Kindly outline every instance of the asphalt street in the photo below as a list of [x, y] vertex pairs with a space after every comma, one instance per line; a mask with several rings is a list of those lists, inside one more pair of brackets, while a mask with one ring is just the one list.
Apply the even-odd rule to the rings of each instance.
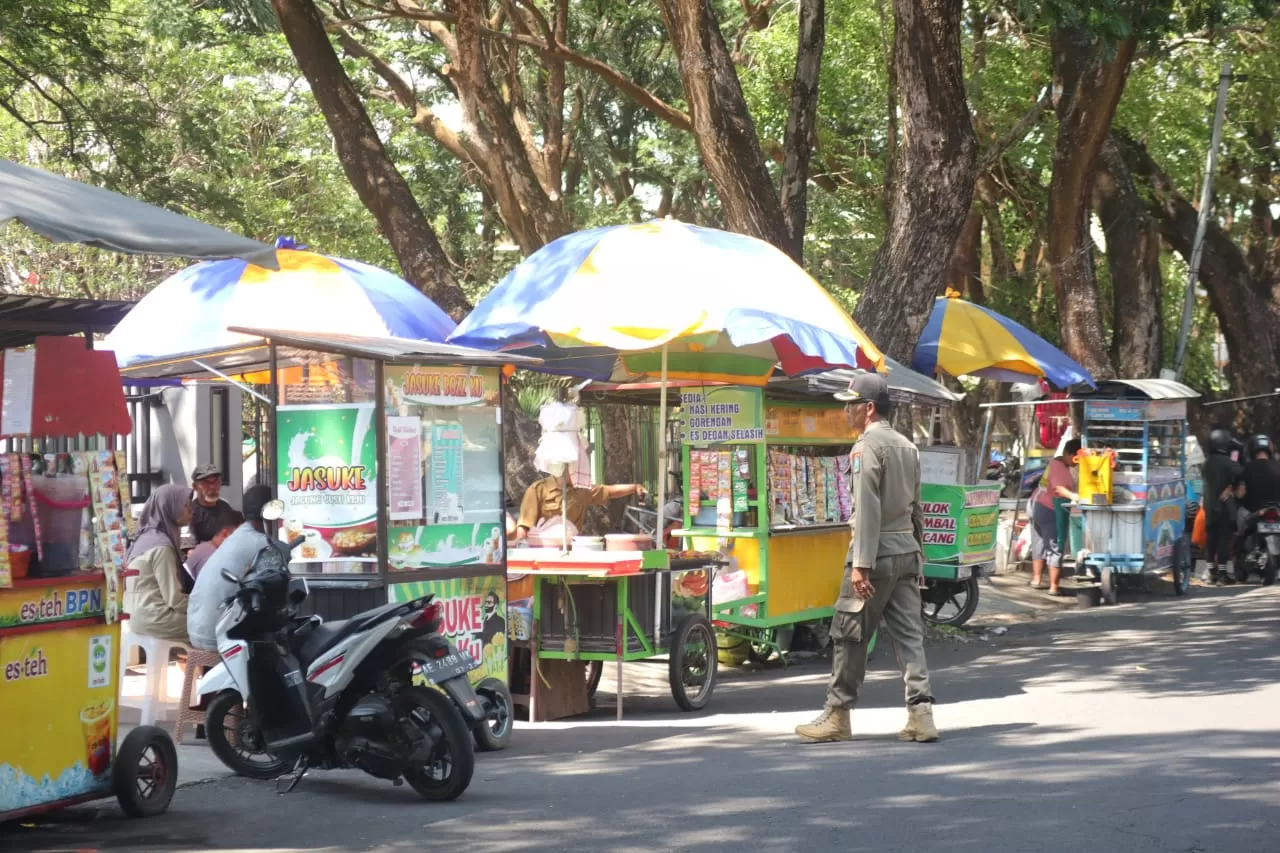
[[1127, 853], [1276, 853], [1280, 841], [1280, 588], [1196, 589], [1188, 600], [1162, 596], [1104, 609], [1065, 612], [1043, 621], [1014, 625], [1006, 635], [930, 648], [941, 743], [902, 745], [893, 736], [904, 720], [901, 684], [888, 653], [879, 654], [854, 721], [855, 743], [809, 746], [797, 743], [790, 730], [813, 714], [823, 698], [824, 661], [726, 673], [706, 714], [684, 715], [656, 688], [647, 696], [627, 695], [628, 720], [618, 725], [604, 707], [587, 721], [518, 727], [513, 750], [480, 758], [472, 788], [456, 804], [421, 803], [412, 792], [356, 773], [312, 774], [291, 795], [278, 796], [271, 785], [227, 778], [181, 788], [167, 814], [151, 820], [127, 821], [111, 800], [0, 829], [0, 848], [45, 853], [57, 851], [247, 851], [262, 853], [451, 850], [485, 853], [513, 851], [946, 851], [1123, 851]]

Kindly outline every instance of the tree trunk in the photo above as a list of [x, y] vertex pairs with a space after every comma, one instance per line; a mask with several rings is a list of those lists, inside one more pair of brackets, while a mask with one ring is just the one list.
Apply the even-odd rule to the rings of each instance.
[[1098, 213], [1106, 239], [1106, 251], [1112, 284], [1114, 309], [1113, 316], [1112, 360], [1120, 376], [1127, 378], [1155, 377], [1159, 373], [1162, 344], [1163, 292], [1160, 232], [1155, 220], [1148, 214], [1114, 136], [1109, 136], [1103, 147], [1094, 193]]
[[321, 15], [311, 0], [272, 0], [282, 30], [333, 135], [336, 151], [348, 180], [390, 244], [406, 277], [455, 320], [461, 320], [472, 307], [452, 274], [446, 254], [408, 186], [387, 153], [352, 84], [338, 58], [326, 32]]
[[1110, 128], [1136, 48], [1136, 37], [1114, 44], [1105, 43], [1071, 27], [1059, 27], [1052, 36], [1055, 107], [1059, 122], [1050, 187], [1048, 257], [1053, 273], [1063, 349], [1097, 378], [1110, 377], [1114, 372], [1108, 356], [1089, 232], [1090, 202], [1097, 160]]
[[784, 142], [785, 152], [780, 190], [780, 199], [788, 233], [787, 251], [797, 263], [803, 263], [803, 246], [807, 220], [807, 191], [810, 158], [817, 143], [816, 125], [819, 97], [819, 79], [825, 39], [825, 0], [800, 0], [799, 17], [799, 39], [790, 108]]
[[977, 146], [965, 95], [960, 38], [961, 0], [895, 0], [894, 64], [898, 87], [900, 145], [893, 162], [893, 193], [886, 237], [857, 303], [856, 320], [887, 354], [909, 365], [915, 345], [931, 311], [934, 298], [945, 281], [953, 251], [970, 210], [974, 186]]
[[710, 0], [659, 0], [664, 22], [674, 48], [691, 114], [695, 138], [705, 168], [714, 183], [729, 229], [758, 238], [786, 251], [790, 243], [788, 229], [742, 89]]
[[[1229, 361], [1226, 371], [1233, 397], [1269, 393], [1280, 386], [1280, 333], [1272, 309], [1278, 282], [1254, 280], [1244, 251], [1211, 218], [1204, 240], [1199, 277], [1228, 348]], [[1161, 235], [1185, 260], [1190, 258], [1198, 217], [1197, 209], [1181, 194], [1143, 146], [1121, 135], [1116, 135], [1123, 158], [1147, 202], [1148, 211], [1158, 224]], [[1267, 399], [1236, 407], [1236, 423], [1253, 431], [1275, 432], [1280, 406], [1279, 400]], [[1231, 420], [1228, 412], [1222, 412], [1223, 420]]]
[[[982, 281], [982, 265], [981, 241], [983, 226], [983, 204], [975, 198], [964, 222], [952, 255], [950, 266], [943, 289], [950, 289], [966, 296], [971, 301], [982, 305], [985, 301], [985, 292]], [[937, 295], [945, 295], [941, 291]]]

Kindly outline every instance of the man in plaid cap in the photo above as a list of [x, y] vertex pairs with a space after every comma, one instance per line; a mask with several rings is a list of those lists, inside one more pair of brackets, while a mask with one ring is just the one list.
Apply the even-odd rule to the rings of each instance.
[[898, 738], [910, 742], [933, 742], [939, 737], [932, 718], [933, 703], [925, 654], [920, 588], [923, 559], [923, 515], [920, 499], [920, 465], [917, 447], [887, 423], [892, 407], [887, 381], [876, 373], [860, 373], [851, 380], [848, 390], [834, 395], [845, 404], [850, 427], [857, 438], [851, 455], [852, 535], [832, 625], [833, 665], [825, 708], [813, 722], [797, 727], [796, 733], [809, 743], [852, 740], [850, 717], [865, 676], [868, 643], [883, 621], [906, 683], [908, 721]]

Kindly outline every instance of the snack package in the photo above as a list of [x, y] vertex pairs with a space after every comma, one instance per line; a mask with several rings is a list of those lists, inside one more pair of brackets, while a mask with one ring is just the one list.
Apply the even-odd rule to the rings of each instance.
[[689, 497], [689, 514], [691, 518], [696, 517], [701, 507], [702, 476], [701, 463], [701, 451], [691, 449], [689, 462], [690, 480], [688, 491]]
[[129, 481], [126, 455], [124, 451], [115, 451], [114, 456], [115, 465], [119, 480], [120, 507], [124, 517], [128, 537], [131, 542], [137, 537], [137, 522], [132, 509], [132, 502], [131, 485]]
[[27, 454], [20, 454], [19, 456], [22, 473], [22, 482], [28, 498], [27, 508], [30, 512], [34, 531], [37, 559], [43, 560], [43, 538], [39, 515], [36, 508], [36, 501], [33, 483], [33, 464], [32, 457]]

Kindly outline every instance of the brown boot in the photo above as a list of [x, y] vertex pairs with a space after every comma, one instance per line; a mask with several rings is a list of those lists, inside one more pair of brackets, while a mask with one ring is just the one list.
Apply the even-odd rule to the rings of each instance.
[[846, 709], [827, 706], [821, 714], [813, 721], [796, 727], [795, 731], [798, 736], [810, 743], [839, 742], [852, 740], [850, 717], [850, 711]]
[[905, 742], [915, 742], [926, 743], [938, 741], [939, 735], [933, 720], [932, 703], [921, 703], [908, 707], [909, 716], [907, 724], [899, 734], [899, 739]]

